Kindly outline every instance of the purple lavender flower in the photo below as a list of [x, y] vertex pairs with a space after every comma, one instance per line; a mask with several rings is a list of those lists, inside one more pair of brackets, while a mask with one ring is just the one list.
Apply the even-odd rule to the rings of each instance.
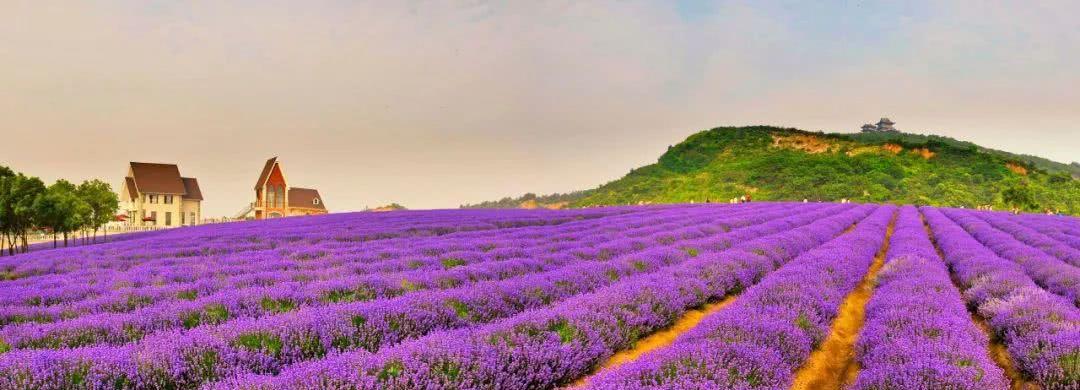
[[999, 367], [992, 361], [987, 347], [989, 340], [972, 322], [960, 293], [950, 280], [947, 269], [935, 250], [925, 231], [918, 212], [913, 206], [903, 207], [896, 222], [885, 264], [877, 277], [875, 291], [866, 306], [865, 325], [857, 340], [856, 353], [860, 368], [854, 389], [1006, 389], [1009, 385]]

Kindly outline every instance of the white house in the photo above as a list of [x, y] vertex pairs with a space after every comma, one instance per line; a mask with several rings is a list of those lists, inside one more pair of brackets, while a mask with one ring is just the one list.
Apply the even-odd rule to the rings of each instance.
[[130, 162], [129, 170], [125, 178], [120, 195], [121, 212], [126, 215], [126, 224], [137, 226], [177, 227], [197, 225], [201, 218], [201, 202], [203, 198], [196, 178], [182, 177], [176, 164]]

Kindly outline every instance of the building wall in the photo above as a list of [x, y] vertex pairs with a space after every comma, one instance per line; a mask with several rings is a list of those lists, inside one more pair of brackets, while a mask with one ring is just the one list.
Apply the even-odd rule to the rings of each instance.
[[[256, 191], [257, 202], [256, 213], [256, 219], [283, 217], [291, 215], [286, 205], [288, 204], [288, 187], [281, 169], [280, 164], [275, 164], [262, 188]], [[270, 199], [269, 187], [273, 187], [282, 193], [279, 199]]]
[[133, 200], [131, 199], [127, 199], [126, 190], [125, 193], [125, 200], [121, 204], [121, 209], [124, 214], [128, 216], [128, 220], [127, 223], [132, 225], [141, 226], [142, 222], [138, 219], [142, 217], [140, 211], [141, 209], [141, 200], [137, 199]]
[[288, 216], [301, 216], [314, 215], [325, 214], [328, 212], [325, 210], [318, 209], [298, 208], [294, 207], [289, 209]]
[[185, 199], [181, 205], [181, 212], [183, 212], [185, 216], [184, 223], [185, 221], [185, 226], [191, 226], [198, 225], [201, 220], [201, 201]]
[[[173, 195], [173, 204], [164, 204], [164, 198], [166, 195], [155, 194], [158, 199], [158, 203], [149, 203], [150, 194], [140, 194], [142, 195], [136, 203], [136, 209], [135, 222], [148, 226], [171, 227], [180, 226], [180, 213], [182, 210], [183, 198], [179, 195]], [[156, 212], [156, 222], [142, 222], [143, 217], [149, 217]], [[166, 225], [166, 213], [170, 213], [171, 224]]]
[[[174, 195], [173, 204], [162, 204], [164, 195], [158, 195], [159, 203], [154, 204], [143, 200], [142, 196], [132, 201], [125, 195], [124, 200], [121, 204], [121, 209], [129, 218], [127, 223], [136, 226], [152, 226], [167, 227], [190, 226], [198, 225], [201, 220], [201, 201], [196, 200], [184, 199], [179, 195]], [[149, 217], [155, 211], [157, 218], [156, 222], [142, 222], [144, 216]], [[166, 213], [171, 213], [171, 225], [166, 225]], [[190, 217], [194, 212], [194, 220]], [[184, 218], [179, 216], [184, 212]]]

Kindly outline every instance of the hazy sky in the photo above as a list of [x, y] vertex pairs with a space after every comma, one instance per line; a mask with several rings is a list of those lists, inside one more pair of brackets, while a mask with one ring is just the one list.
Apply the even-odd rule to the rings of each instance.
[[667, 146], [696, 131], [720, 125], [770, 124], [829, 131], [849, 131], [889, 115], [901, 130], [947, 135], [1010, 151], [1035, 154], [1066, 162], [1080, 159], [1080, 2], [898, 1], [880, 5], [867, 2], [537, 1], [486, 2], [326, 1], [0, 1], [0, 163], [48, 180], [99, 177], [119, 186], [128, 161], [178, 162], [182, 174], [200, 179], [206, 216], [231, 215], [252, 199], [254, 182], [266, 157], [281, 156], [291, 185], [319, 188], [331, 210], [340, 211], [397, 202], [412, 208], [439, 208], [530, 192], [546, 193], [583, 189], [620, 177], [633, 167], [654, 162]]

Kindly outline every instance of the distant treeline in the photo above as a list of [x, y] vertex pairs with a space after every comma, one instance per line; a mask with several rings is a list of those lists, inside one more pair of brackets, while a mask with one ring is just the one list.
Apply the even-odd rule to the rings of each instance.
[[363, 211], [390, 211], [405, 210], [409, 210], [404, 206], [395, 202], [389, 204], [373, 208], [367, 207]]
[[93, 237], [82, 239], [96, 241], [97, 232], [107, 223], [113, 219], [119, 207], [118, 198], [109, 184], [96, 179], [82, 182], [79, 186], [62, 179], [47, 187], [41, 179], [16, 172], [5, 166], [0, 166], [0, 255], [6, 253], [10, 255], [27, 252], [29, 248], [28, 236], [31, 231], [39, 230], [51, 233], [53, 237], [53, 246], [57, 247], [57, 239], [61, 234], [67, 247], [69, 233], [80, 232], [93, 232]]
[[496, 201], [487, 201], [474, 204], [465, 204], [460, 206], [460, 208], [519, 208], [522, 204], [530, 201], [534, 201], [540, 205], [546, 205], [564, 202], [571, 203], [586, 196], [589, 190], [577, 191], [566, 193], [557, 193], [546, 195], [537, 195], [534, 193], [527, 193], [517, 198], [505, 197]]

